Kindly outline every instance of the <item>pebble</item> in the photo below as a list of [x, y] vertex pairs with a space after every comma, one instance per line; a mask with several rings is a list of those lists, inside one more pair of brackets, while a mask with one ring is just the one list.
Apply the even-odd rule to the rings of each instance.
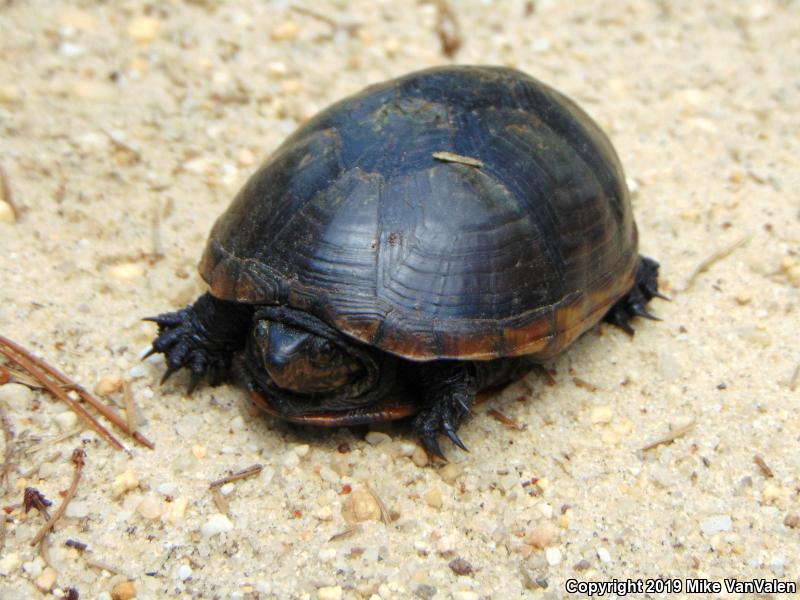
[[452, 485], [458, 478], [462, 474], [463, 470], [460, 466], [453, 463], [449, 463], [437, 471], [438, 473], [443, 480], [447, 483]]
[[322, 466], [319, 472], [320, 478], [329, 483], [335, 484], [340, 481], [340, 477], [334, 470], [327, 466]]
[[300, 459], [296, 453], [292, 451], [286, 452], [283, 462], [283, 466], [288, 469], [292, 469], [298, 466], [300, 462]]
[[677, 359], [673, 353], [663, 348], [658, 354], [658, 367], [661, 377], [666, 381], [673, 381], [679, 377], [680, 373], [680, 365]]
[[160, 28], [160, 21], [151, 17], [139, 17], [132, 20], [129, 24], [127, 32], [129, 37], [136, 43], [147, 44], [153, 41], [158, 35]]
[[401, 442], [398, 446], [398, 455], [406, 457], [412, 457], [418, 445], [408, 442]]
[[182, 520], [185, 514], [186, 509], [188, 505], [188, 499], [184, 495], [173, 500], [173, 502], [169, 504], [165, 517], [170, 523], [175, 524]]
[[64, 411], [55, 415], [53, 418], [60, 430], [63, 432], [70, 430], [76, 426], [77, 422], [77, 417], [74, 412], [70, 411]]
[[46, 567], [36, 579], [35, 582], [36, 586], [43, 592], [47, 592], [51, 591], [55, 584], [57, 577], [57, 573], [52, 567]]
[[713, 535], [722, 532], [732, 530], [732, 521], [730, 516], [726, 515], [714, 515], [701, 521], [700, 527], [703, 534], [708, 535]]
[[235, 488], [234, 484], [229, 482], [221, 486], [220, 486], [219, 490], [220, 492], [223, 496], [227, 496], [231, 494]]
[[341, 586], [327, 586], [318, 588], [317, 592], [317, 596], [319, 600], [341, 600], [343, 592]]
[[174, 496], [178, 489], [176, 484], [167, 482], [158, 485], [156, 489], [160, 494], [167, 496]]
[[41, 557], [37, 556], [33, 560], [23, 563], [22, 567], [24, 572], [31, 577], [37, 577], [41, 574], [45, 564]]
[[800, 529], [800, 514], [794, 513], [790, 513], [785, 516], [783, 523], [786, 526], [793, 529]]
[[207, 455], [207, 448], [202, 445], [193, 445], [191, 450], [193, 455], [198, 459], [204, 459]]
[[203, 525], [201, 529], [201, 532], [204, 537], [211, 537], [219, 534], [228, 532], [233, 530], [233, 524], [227, 516], [221, 513], [216, 513], [209, 518]]
[[318, 520], [322, 521], [331, 521], [333, 514], [333, 512], [330, 506], [323, 506], [317, 511], [315, 515]]
[[0, 86], [0, 104], [11, 105], [21, 103], [23, 98], [21, 93], [18, 87], [12, 84], [9, 84]]
[[612, 558], [609, 551], [604, 547], [599, 547], [596, 552], [598, 557], [600, 561], [606, 564], [612, 564]]
[[67, 507], [64, 513], [66, 517], [75, 518], [79, 519], [84, 518], [88, 515], [89, 511], [89, 507], [88, 503], [81, 501], [75, 501], [73, 500]]
[[303, 444], [295, 447], [294, 451], [297, 456], [302, 458], [308, 455], [311, 447], [307, 444]]
[[31, 404], [34, 400], [34, 393], [28, 387], [15, 383], [9, 383], [4, 385], [0, 386], [0, 402], [5, 402], [11, 410], [15, 410], [24, 411], [29, 409]]
[[18, 553], [12, 552], [0, 558], [0, 575], [7, 576], [11, 574], [19, 568], [22, 564], [21, 559]]
[[590, 419], [593, 424], [604, 424], [608, 423], [612, 420], [614, 412], [610, 406], [598, 406], [593, 409], [590, 416]]
[[299, 32], [299, 25], [295, 22], [291, 20], [287, 20], [280, 23], [271, 30], [270, 36], [273, 41], [290, 41], [295, 39]]
[[8, 202], [0, 200], [0, 223], [12, 224], [16, 222], [16, 216], [14, 211], [12, 207]]
[[546, 522], [542, 524], [535, 526], [524, 539], [525, 543], [539, 549], [543, 549], [553, 543], [558, 536], [559, 532], [558, 528], [549, 522]]
[[112, 266], [109, 270], [110, 277], [122, 281], [130, 281], [141, 277], [144, 273], [144, 267], [140, 264], [131, 262], [127, 262]]
[[136, 596], [136, 589], [134, 583], [131, 581], [124, 581], [119, 583], [112, 588], [111, 595], [112, 600], [130, 600]]
[[349, 523], [354, 523], [369, 520], [380, 520], [381, 516], [380, 508], [372, 494], [361, 488], [353, 491], [347, 498], [342, 507], [342, 517]]
[[545, 556], [547, 561], [550, 566], [556, 566], [561, 562], [562, 558], [562, 553], [560, 549], [551, 547], [545, 551]]
[[428, 464], [428, 458], [427, 454], [423, 448], [419, 446], [415, 446], [411, 458], [412, 462], [418, 467], [423, 468]]
[[191, 577], [193, 572], [192, 568], [188, 565], [183, 564], [179, 567], [177, 571], [177, 578], [182, 581], [185, 581]]
[[391, 441], [391, 437], [385, 433], [377, 431], [371, 431], [367, 433], [365, 438], [367, 442], [371, 445], [379, 445]]
[[97, 383], [94, 388], [94, 392], [101, 397], [105, 397], [121, 390], [123, 386], [123, 381], [121, 377], [117, 376], [103, 376]]
[[275, 472], [274, 468], [270, 466], [265, 466], [260, 473], [259, 478], [262, 484], [269, 484], [272, 480], [274, 476]]
[[162, 509], [158, 500], [155, 497], [147, 495], [137, 506], [136, 511], [143, 517], [149, 520], [153, 520], [159, 518], [162, 513]]
[[138, 478], [132, 470], [129, 469], [116, 477], [111, 487], [112, 494], [112, 498], [117, 499], [129, 491], [137, 488], [140, 482]]
[[735, 300], [739, 305], [744, 306], [750, 304], [752, 300], [752, 294], [745, 292], [741, 292], [735, 296]]
[[442, 495], [438, 487], [434, 487], [426, 493], [423, 497], [425, 501], [430, 507], [440, 509], [443, 504], [443, 500]]
[[453, 600], [479, 600], [480, 596], [477, 592], [470, 590], [458, 590], [453, 593]]

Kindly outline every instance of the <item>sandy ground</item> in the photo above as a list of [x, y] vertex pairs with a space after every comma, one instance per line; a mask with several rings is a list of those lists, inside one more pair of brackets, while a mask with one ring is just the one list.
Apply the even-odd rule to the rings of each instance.
[[[0, 390], [17, 457], [2, 497], [6, 522], [0, 561], [0, 598], [37, 598], [51, 583], [57, 598], [73, 585], [82, 598], [126, 597], [130, 579], [139, 598], [470, 598], [562, 597], [569, 578], [587, 581], [652, 577], [797, 581], [800, 576], [800, 418], [797, 411], [800, 320], [800, 204], [797, 197], [800, 148], [800, 6], [793, 2], [451, 2], [464, 42], [453, 61], [513, 65], [559, 88], [581, 103], [609, 133], [628, 172], [643, 251], [663, 263], [663, 284], [675, 300], [652, 303], [663, 322], [638, 322], [635, 339], [602, 325], [547, 367], [554, 382], [537, 372], [478, 407], [461, 432], [470, 454], [447, 445], [450, 466], [422, 466], [407, 427], [392, 424], [365, 438], [366, 430], [302, 430], [258, 416], [238, 389], [202, 387], [189, 399], [182, 375], [160, 388], [161, 360], [138, 361], [155, 329], [139, 318], [185, 305], [204, 289], [195, 269], [210, 225], [258, 162], [301, 122], [322, 107], [371, 83], [450, 60], [441, 51], [435, 5], [412, 2], [116, 2], [99, 4], [13, 0], [0, 3], [0, 158], [20, 213], [16, 223], [0, 204], [0, 330], [121, 406], [120, 380], [130, 380], [142, 427], [157, 449], [136, 446], [130, 459], [88, 431], [54, 442], [75, 421], [47, 394], [10, 383]], [[29, 543], [44, 520], [21, 510], [22, 489], [34, 485], [57, 505], [72, 478], [71, 452], [80, 445], [86, 452], [86, 467], [70, 510], [50, 537], [51, 573]], [[351, 531], [342, 510], [354, 497], [374, 512], [366, 486], [382, 499], [393, 521], [367, 520]], [[258, 462], [262, 475], [224, 487], [230, 520], [219, 516], [208, 482]], [[689, 423], [694, 425], [672, 442], [643, 452], [644, 446]], [[486, 412], [498, 409], [525, 430], [510, 430]], [[89, 545], [83, 553], [64, 544], [69, 538]], [[728, 256], [706, 260], [743, 240]], [[758, 453], [772, 473], [754, 463]]]

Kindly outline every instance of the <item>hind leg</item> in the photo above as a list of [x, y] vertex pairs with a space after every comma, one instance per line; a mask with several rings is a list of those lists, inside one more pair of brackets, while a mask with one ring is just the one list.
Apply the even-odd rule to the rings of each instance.
[[629, 323], [636, 315], [653, 320], [660, 320], [646, 310], [648, 302], [654, 297], [667, 298], [658, 291], [658, 276], [659, 264], [654, 260], [647, 257], [641, 256], [639, 265], [637, 269], [635, 282], [630, 292], [616, 303], [605, 316], [604, 320], [622, 329], [630, 335], [634, 335], [634, 330]]

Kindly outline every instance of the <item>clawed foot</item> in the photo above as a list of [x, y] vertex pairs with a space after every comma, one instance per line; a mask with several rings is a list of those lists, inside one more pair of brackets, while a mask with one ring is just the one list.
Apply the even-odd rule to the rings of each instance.
[[238, 315], [219, 310], [221, 302], [206, 294], [193, 305], [183, 309], [143, 319], [157, 323], [159, 332], [145, 358], [155, 353], [164, 353], [168, 367], [161, 380], [162, 385], [174, 373], [184, 367], [190, 370], [189, 394], [193, 391], [200, 381], [205, 378], [213, 384], [221, 383], [230, 368], [232, 354], [241, 344], [239, 330], [242, 326]]
[[652, 259], [642, 256], [636, 275], [636, 281], [631, 291], [612, 307], [605, 316], [604, 320], [620, 328], [631, 336], [635, 333], [630, 324], [631, 319], [637, 316], [653, 320], [661, 320], [647, 311], [647, 304], [654, 297], [669, 299], [658, 291], [658, 274], [659, 264]]
[[466, 366], [447, 366], [437, 367], [432, 365], [422, 377], [422, 382], [426, 387], [426, 406], [414, 419], [413, 426], [429, 455], [446, 460], [438, 441], [439, 435], [446, 435], [453, 443], [464, 451], [469, 451], [456, 432], [463, 421], [469, 413], [474, 400], [476, 390], [475, 377]]

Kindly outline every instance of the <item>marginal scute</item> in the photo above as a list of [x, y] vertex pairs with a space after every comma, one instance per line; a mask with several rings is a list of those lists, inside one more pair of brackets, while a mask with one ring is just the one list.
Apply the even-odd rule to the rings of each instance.
[[[285, 304], [312, 313], [357, 340], [412, 360], [452, 359], [479, 360], [526, 354], [541, 358], [552, 357], [598, 321], [613, 304], [631, 289], [638, 258], [636, 232], [622, 169], [610, 143], [597, 125], [570, 100], [534, 79], [511, 69], [488, 67], [442, 67], [416, 73], [372, 87], [323, 111], [292, 135], [257, 171], [213, 228], [200, 268], [214, 295], [224, 299], [257, 304]], [[480, 166], [438, 161], [434, 155], [441, 152], [473, 158]]]

